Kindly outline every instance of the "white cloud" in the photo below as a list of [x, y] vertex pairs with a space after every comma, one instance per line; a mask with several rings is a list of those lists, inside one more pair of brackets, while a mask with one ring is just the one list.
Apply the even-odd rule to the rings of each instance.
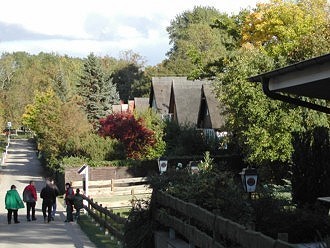
[[[222, 12], [233, 13], [249, 6], [254, 7], [258, 0], [168, 0], [142, 0], [138, 1], [130, 0], [111, 1], [107, 0], [30, 0], [1, 0], [0, 21], [7, 28], [17, 29], [17, 34], [13, 32], [0, 32], [0, 53], [4, 52], [23, 51], [34, 54], [41, 52], [52, 52], [73, 56], [86, 57], [91, 51], [101, 56], [107, 55], [116, 57], [123, 50], [132, 50], [147, 58], [149, 64], [156, 64], [165, 58], [165, 53], [170, 49], [166, 28], [176, 16], [187, 10], [191, 10], [196, 6], [212, 6]], [[266, 0], [259, 0], [266, 3]]]

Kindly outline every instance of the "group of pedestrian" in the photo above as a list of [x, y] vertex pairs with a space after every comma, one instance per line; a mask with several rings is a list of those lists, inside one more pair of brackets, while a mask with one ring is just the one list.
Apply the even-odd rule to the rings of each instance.
[[73, 212], [74, 208], [76, 211], [75, 218], [77, 221], [80, 217], [80, 211], [83, 207], [83, 198], [78, 187], [76, 190], [76, 193], [74, 193], [74, 191], [70, 183], [66, 183], [65, 187], [66, 187], [65, 197], [66, 213], [66, 218], [65, 222], [73, 222], [74, 220]]
[[[18, 219], [18, 209], [25, 208], [24, 201], [26, 204], [26, 217], [27, 221], [37, 221], [35, 213], [37, 198], [37, 192], [34, 181], [30, 181], [28, 185], [24, 188], [23, 193], [23, 201], [17, 190], [15, 185], [10, 186], [12, 187], [7, 192], [5, 198], [5, 207], [8, 211], [7, 216], [8, 225], [12, 223], [12, 216], [15, 223], [21, 223]], [[48, 223], [54, 220], [57, 206], [56, 203], [56, 198], [59, 194], [59, 190], [55, 183], [55, 181], [47, 179], [45, 187], [43, 187], [40, 193], [40, 198], [43, 198], [42, 205], [42, 210], [44, 221]], [[66, 207], [66, 218], [65, 222], [72, 222], [74, 218], [73, 217], [73, 209], [76, 208], [76, 219], [79, 219], [80, 211], [83, 207], [83, 199], [79, 189], [76, 189], [76, 193], [75, 193], [70, 183], [66, 183], [65, 201]]]
[[30, 181], [29, 183], [30, 184], [26, 186], [23, 192], [23, 200], [26, 204], [27, 209], [27, 213], [26, 218], [27, 216], [27, 221], [31, 221], [31, 217], [30, 212], [32, 212], [32, 220], [34, 221], [36, 220], [35, 213], [35, 208], [37, 200], [37, 192], [35, 186], [34, 181]]
[[47, 180], [46, 181], [46, 186], [42, 189], [40, 193], [40, 197], [43, 199], [42, 204], [42, 209], [44, 220], [44, 222], [48, 222], [48, 223], [53, 220], [54, 220], [56, 208], [56, 198], [59, 194], [59, 191], [57, 187], [53, 181]]

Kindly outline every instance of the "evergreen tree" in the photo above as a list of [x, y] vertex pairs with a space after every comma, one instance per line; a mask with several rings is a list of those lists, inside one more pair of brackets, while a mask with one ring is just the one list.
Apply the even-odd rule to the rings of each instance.
[[112, 105], [117, 103], [119, 100], [119, 95], [117, 91], [115, 86], [110, 79], [106, 79], [98, 60], [96, 56], [92, 52], [87, 58], [84, 64], [83, 71], [79, 82], [77, 86], [79, 94], [83, 99], [82, 105], [87, 115], [88, 120], [93, 124], [96, 124], [100, 118], [105, 117], [110, 114], [112, 109]]

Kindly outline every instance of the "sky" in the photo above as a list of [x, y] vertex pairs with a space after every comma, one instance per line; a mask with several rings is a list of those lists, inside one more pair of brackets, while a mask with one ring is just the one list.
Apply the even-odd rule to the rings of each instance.
[[108, 56], [118, 58], [122, 52], [130, 50], [142, 56], [146, 61], [146, 65], [156, 65], [166, 58], [166, 52], [170, 50], [169, 38], [166, 29], [174, 19], [185, 11], [192, 10], [196, 6], [209, 6], [229, 14], [237, 14], [242, 8], [254, 8], [257, 2], [269, 2], [265, 0], [138, 0], [20, 0], [0, 0], [0, 54], [7, 52], [24, 51], [30, 54], [37, 54], [41, 52], [84, 58], [93, 53], [97, 56]]

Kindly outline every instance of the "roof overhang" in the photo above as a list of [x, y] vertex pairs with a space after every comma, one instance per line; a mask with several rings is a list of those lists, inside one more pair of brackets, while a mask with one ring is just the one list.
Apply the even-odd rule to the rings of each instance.
[[303, 96], [318, 99], [330, 100], [330, 53], [322, 56], [311, 59], [285, 67], [249, 78], [249, 81], [254, 82], [262, 82], [265, 94], [272, 98], [292, 103], [330, 114], [330, 109], [325, 106], [316, 105], [312, 103], [300, 100], [291, 96]]

